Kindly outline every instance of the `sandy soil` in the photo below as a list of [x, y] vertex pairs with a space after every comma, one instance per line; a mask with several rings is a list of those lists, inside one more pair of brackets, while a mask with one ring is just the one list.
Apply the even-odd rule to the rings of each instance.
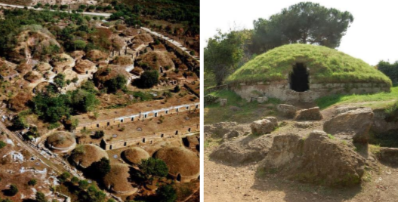
[[362, 187], [335, 189], [316, 186], [289, 181], [272, 176], [268, 176], [260, 180], [255, 178], [256, 164], [251, 164], [237, 167], [233, 167], [209, 160], [209, 155], [215, 147], [205, 149], [205, 161], [204, 198], [206, 202], [231, 201], [259, 201], [280, 202], [284, 201], [289, 202], [300, 202], [311, 201], [316, 202], [320, 201], [331, 202], [341, 202], [345, 201], [354, 202], [375, 202], [377, 201], [390, 202], [398, 200], [398, 169], [389, 167], [382, 164], [380, 174], [374, 172], [370, 172], [367, 177], [368, 181], [363, 183]]

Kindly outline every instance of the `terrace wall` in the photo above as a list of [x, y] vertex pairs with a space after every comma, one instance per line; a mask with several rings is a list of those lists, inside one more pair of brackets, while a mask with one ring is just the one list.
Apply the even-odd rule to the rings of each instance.
[[249, 83], [241, 83], [237, 85], [230, 85], [229, 88], [234, 91], [243, 98], [249, 101], [258, 97], [266, 96], [267, 97], [277, 98], [283, 101], [288, 101], [311, 102], [318, 98], [329, 95], [344, 94], [369, 94], [381, 92], [390, 92], [390, 87], [382, 83], [331, 83], [319, 84], [309, 83], [309, 90], [302, 92], [297, 92], [290, 89], [289, 81], [280, 81], [278, 82], [271, 82], [263, 83], [265, 82]]
[[97, 121], [95, 120], [92, 122], [85, 124], [79, 124], [76, 129], [76, 130], [89, 129], [94, 129], [109, 126], [121, 124], [143, 120], [155, 117], [164, 116], [165, 116], [182, 112], [191, 111], [195, 110], [200, 108], [200, 103], [194, 103], [192, 104], [187, 104], [175, 106], [167, 108], [157, 109], [150, 111], [143, 112], [139, 112], [125, 116], [110, 119], [102, 120]]

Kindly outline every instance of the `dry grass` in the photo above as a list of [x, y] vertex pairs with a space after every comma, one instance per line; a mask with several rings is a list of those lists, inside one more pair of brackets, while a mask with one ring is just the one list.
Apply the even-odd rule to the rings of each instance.
[[77, 165], [79, 165], [83, 168], [87, 168], [88, 167], [93, 163], [101, 160], [101, 158], [106, 157], [104, 158], [109, 158], [107, 153], [99, 147], [94, 145], [78, 145], [72, 152], [72, 154], [70, 158], [72, 162], [73, 162]]
[[163, 160], [167, 165], [169, 169], [169, 173], [176, 176], [176, 175], [180, 174], [182, 176], [190, 176], [194, 175], [199, 174], [200, 166], [199, 157], [194, 152], [183, 147], [166, 147], [159, 150], [155, 153], [155, 158], [157, 158]]

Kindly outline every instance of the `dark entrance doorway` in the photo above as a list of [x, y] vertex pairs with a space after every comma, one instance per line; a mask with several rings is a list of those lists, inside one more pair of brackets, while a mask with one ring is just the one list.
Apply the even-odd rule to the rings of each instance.
[[290, 89], [291, 89], [298, 92], [303, 92], [309, 90], [309, 75], [305, 66], [303, 63], [295, 63], [297, 64], [293, 67], [293, 71], [290, 75]]

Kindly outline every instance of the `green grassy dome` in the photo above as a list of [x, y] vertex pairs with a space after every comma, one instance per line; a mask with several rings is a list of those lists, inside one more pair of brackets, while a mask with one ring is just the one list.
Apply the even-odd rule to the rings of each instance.
[[318, 83], [379, 83], [391, 86], [391, 80], [384, 74], [360, 59], [355, 58], [337, 50], [322, 46], [303, 44], [291, 44], [278, 47], [260, 55], [249, 61], [227, 78], [226, 82], [230, 84], [246, 82], [266, 82], [286, 80], [292, 71], [295, 64], [300, 63], [304, 64], [309, 70], [310, 77], [313, 84]]

